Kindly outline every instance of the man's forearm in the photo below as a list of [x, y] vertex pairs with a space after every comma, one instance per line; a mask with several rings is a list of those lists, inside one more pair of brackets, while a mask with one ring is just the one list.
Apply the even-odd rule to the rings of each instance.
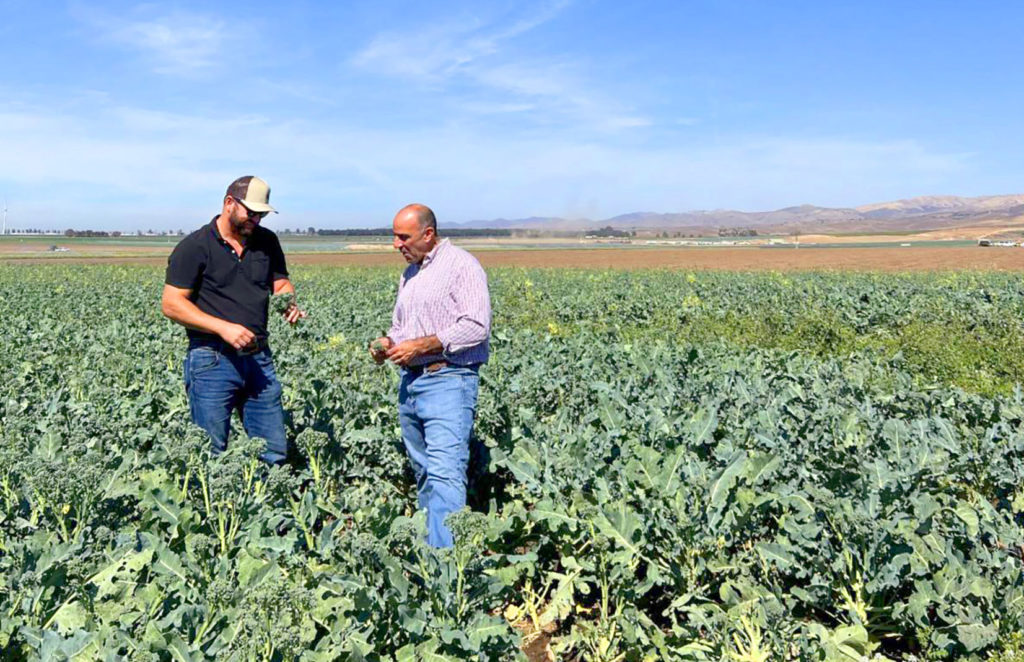
[[443, 345], [436, 335], [431, 335], [404, 341], [394, 345], [387, 350], [387, 358], [400, 365], [407, 365], [411, 362], [421, 357], [439, 354], [443, 353]]
[[286, 278], [282, 279], [278, 279], [273, 282], [273, 294], [277, 295], [280, 294], [295, 294], [295, 290], [294, 286], [289, 279]]
[[188, 328], [219, 336], [225, 322], [221, 319], [213, 316], [200, 310], [195, 304], [187, 299], [178, 300], [163, 301], [162, 310], [163, 314], [171, 320]]
[[419, 338], [415, 340], [421, 344], [422, 351], [422, 355], [440, 354], [444, 351], [444, 347], [437, 335], [432, 335]]

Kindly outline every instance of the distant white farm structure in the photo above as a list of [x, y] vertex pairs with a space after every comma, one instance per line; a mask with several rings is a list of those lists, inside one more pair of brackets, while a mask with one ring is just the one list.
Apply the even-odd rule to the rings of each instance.
[[22, 229], [12, 228], [7, 231], [6, 234], [12, 236], [60, 236], [64, 234], [61, 231], [55, 230]]
[[1010, 240], [992, 240], [988, 238], [980, 238], [978, 241], [978, 245], [984, 247], [989, 247], [993, 246], [998, 247], [1020, 247], [1024, 246], [1024, 243]]

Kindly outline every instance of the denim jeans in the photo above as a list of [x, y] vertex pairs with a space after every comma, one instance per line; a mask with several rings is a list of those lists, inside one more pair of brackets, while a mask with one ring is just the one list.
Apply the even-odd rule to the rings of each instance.
[[463, 508], [466, 503], [467, 469], [469, 458], [469, 442], [476, 408], [479, 378], [477, 367], [448, 366], [434, 372], [403, 370], [399, 392], [399, 418], [404, 442], [416, 478], [420, 508], [427, 510], [428, 543], [435, 547], [451, 547], [454, 542], [452, 533], [445, 524], [446, 516]]
[[216, 345], [191, 343], [184, 363], [184, 378], [193, 422], [207, 431], [211, 438], [213, 455], [226, 451], [232, 413], [239, 410], [245, 431], [249, 436], [265, 439], [266, 447], [260, 458], [271, 464], [283, 462], [288, 454], [282, 403], [282, 388], [276, 377], [270, 350], [242, 356]]

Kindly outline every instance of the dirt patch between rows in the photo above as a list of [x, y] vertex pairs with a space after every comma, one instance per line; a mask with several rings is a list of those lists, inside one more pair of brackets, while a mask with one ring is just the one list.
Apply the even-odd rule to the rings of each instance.
[[[666, 269], [758, 271], [823, 270], [886, 271], [977, 270], [1003, 270], [1024, 271], [1024, 248], [982, 247], [892, 247], [812, 248], [676, 248], [620, 249], [481, 250], [475, 253], [484, 267], [628, 269]], [[402, 267], [403, 261], [396, 253], [297, 253], [288, 256], [289, 263], [296, 265], [323, 265], [343, 267], [379, 266]], [[137, 264], [166, 265], [166, 256], [123, 256], [111, 257], [70, 257], [0, 259], [9, 264], [61, 263], [66, 264]]]

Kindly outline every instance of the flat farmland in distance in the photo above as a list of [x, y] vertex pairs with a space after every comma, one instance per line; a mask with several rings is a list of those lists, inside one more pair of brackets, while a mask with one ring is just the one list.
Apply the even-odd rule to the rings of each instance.
[[[1024, 249], [1005, 248], [956, 247], [786, 248], [724, 248], [623, 248], [478, 251], [476, 255], [485, 267], [505, 266], [539, 268], [650, 269], [675, 269], [753, 271], [827, 270], [882, 271], [1015, 270], [1024, 270]], [[385, 254], [296, 254], [289, 259], [294, 263], [345, 266], [383, 266], [394, 264], [397, 256]]]
[[[485, 267], [538, 267], [616, 269], [671, 269], [759, 271], [828, 270], [875, 271], [1024, 270], [1024, 249], [1003, 247], [954, 246], [928, 245], [920, 246], [780, 247], [672, 247], [662, 248], [597, 246], [586, 248], [499, 248], [456, 241], [476, 254]], [[5, 242], [0, 242], [0, 262], [15, 264], [61, 263], [70, 264], [163, 264], [173, 244], [113, 245], [100, 242], [53, 242], [72, 250], [55, 253], [19, 250]], [[364, 266], [401, 266], [401, 257], [384, 246], [378, 251], [305, 251], [284, 243], [290, 264], [299, 265]]]

